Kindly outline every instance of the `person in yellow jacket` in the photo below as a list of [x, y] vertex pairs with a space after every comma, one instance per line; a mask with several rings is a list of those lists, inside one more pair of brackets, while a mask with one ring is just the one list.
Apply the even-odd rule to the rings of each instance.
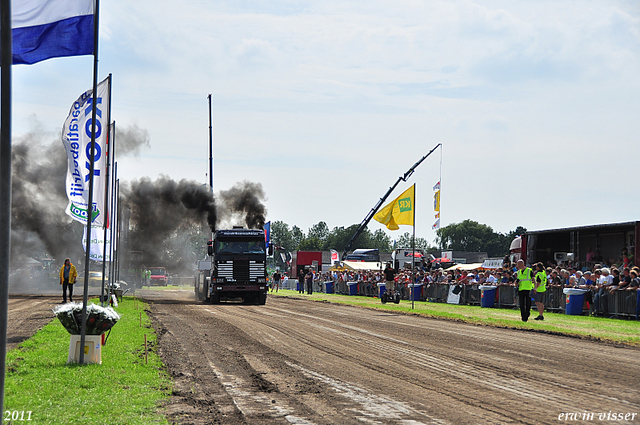
[[534, 290], [533, 288], [535, 302], [539, 315], [533, 320], [544, 320], [544, 309], [543, 298], [546, 291], [547, 277], [546, 272], [542, 263], [538, 262], [536, 265], [537, 272], [535, 276], [534, 283]]
[[60, 283], [63, 288], [63, 302], [66, 303], [67, 301], [67, 287], [69, 292], [69, 301], [73, 302], [72, 298], [73, 292], [73, 285], [76, 281], [78, 274], [75, 266], [71, 263], [69, 258], [66, 258], [64, 264], [60, 270], [59, 277], [60, 275]]
[[518, 284], [518, 290], [519, 302], [521, 314], [521, 318], [523, 322], [527, 322], [530, 314], [531, 304], [531, 292], [533, 288], [533, 272], [531, 268], [525, 267], [525, 264], [523, 260], [518, 260], [517, 265], [517, 272], [516, 277]]

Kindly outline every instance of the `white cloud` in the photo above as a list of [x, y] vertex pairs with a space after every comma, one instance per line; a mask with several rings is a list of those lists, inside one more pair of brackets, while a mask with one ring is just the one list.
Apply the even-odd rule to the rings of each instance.
[[[442, 224], [472, 218], [505, 232], [518, 226], [541, 228], [635, 219], [640, 203], [619, 187], [638, 154], [640, 70], [640, 15], [633, 3], [600, 0], [563, 2], [488, 1], [304, 2], [116, 1], [102, 3], [100, 74], [114, 73], [114, 117], [120, 124], [135, 124], [149, 131], [152, 148], [135, 161], [122, 161], [122, 178], [165, 173], [177, 179], [185, 177], [205, 181], [208, 153], [208, 92], [213, 94], [216, 153], [216, 181], [221, 189], [246, 178], [264, 182], [271, 220], [281, 219], [304, 229], [323, 219], [330, 227], [358, 223], [398, 176], [440, 141], [444, 144]], [[34, 113], [47, 129], [59, 128], [73, 99], [91, 84], [91, 58], [56, 59], [29, 67], [15, 67], [15, 133], [28, 130], [28, 116]], [[555, 200], [571, 204], [573, 195], [584, 196], [607, 193], [612, 204], [625, 204], [624, 211], [548, 206]], [[429, 188], [439, 179], [439, 158], [428, 158], [413, 177], [420, 187]], [[418, 225], [422, 236], [432, 239], [429, 191], [417, 200], [425, 209], [425, 222]], [[543, 194], [545, 201], [524, 210], [514, 201], [521, 192], [533, 198]]]

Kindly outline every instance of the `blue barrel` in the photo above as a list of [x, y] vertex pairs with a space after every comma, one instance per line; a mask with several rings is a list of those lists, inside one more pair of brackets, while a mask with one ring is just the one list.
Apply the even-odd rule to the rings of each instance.
[[566, 288], [562, 291], [566, 296], [566, 315], [581, 315], [583, 310], [584, 301], [585, 293], [588, 291], [584, 290], [571, 288]]
[[358, 295], [358, 282], [348, 282], [349, 288], [349, 295]]
[[423, 284], [409, 284], [410, 298], [410, 300], [415, 301], [420, 301], [421, 297], [422, 289]]
[[379, 297], [383, 296], [381, 295], [385, 293], [386, 293], [386, 283], [377, 283], [377, 285], [379, 289]]
[[301, 288], [301, 284], [300, 282], [296, 282], [296, 289], [298, 292], [303, 291], [304, 291], [304, 288]]
[[333, 285], [335, 284], [331, 281], [332, 282], [325, 282], [325, 293], [328, 294], [333, 294], [334, 292]]
[[496, 296], [497, 287], [493, 286], [480, 286], [481, 294], [481, 307], [488, 308], [493, 308]]

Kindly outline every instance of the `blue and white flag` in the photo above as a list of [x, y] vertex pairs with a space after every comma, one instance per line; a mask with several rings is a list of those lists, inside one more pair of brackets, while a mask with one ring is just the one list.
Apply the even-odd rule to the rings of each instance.
[[89, 55], [94, 52], [94, 0], [12, 0], [12, 13], [13, 64], [33, 64], [50, 58], [70, 56]]
[[[87, 223], [90, 170], [92, 113], [93, 90], [89, 89], [80, 96], [73, 104], [63, 127], [61, 137], [67, 153], [67, 165], [66, 190], [69, 201], [65, 212], [72, 218], [82, 223]], [[107, 122], [107, 112], [109, 108], [110, 78], [108, 77], [98, 85], [96, 107], [96, 129], [94, 153], [94, 174], [92, 220], [93, 225], [101, 227], [106, 224], [105, 213], [106, 157], [107, 151], [106, 143], [108, 127]]]

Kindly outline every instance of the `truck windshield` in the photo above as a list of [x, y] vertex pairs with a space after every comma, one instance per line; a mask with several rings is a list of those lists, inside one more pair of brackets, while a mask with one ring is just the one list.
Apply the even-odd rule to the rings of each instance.
[[151, 268], [150, 271], [152, 275], [165, 275], [166, 271], [166, 269], [162, 268]]
[[264, 240], [233, 240], [229, 241], [223, 240], [218, 240], [216, 243], [217, 253], [238, 254], [265, 254], [264, 244]]

